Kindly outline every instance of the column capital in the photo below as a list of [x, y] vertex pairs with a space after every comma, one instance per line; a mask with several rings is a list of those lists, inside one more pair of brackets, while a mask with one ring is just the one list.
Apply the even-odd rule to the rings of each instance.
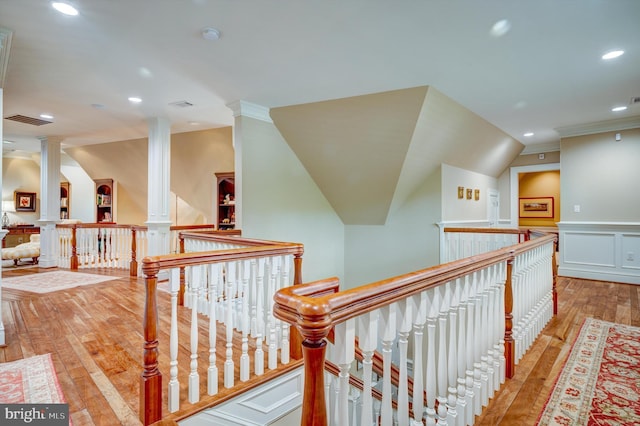
[[273, 122], [269, 114], [269, 108], [256, 104], [240, 100], [226, 104], [226, 106], [231, 109], [234, 117], [243, 116], [271, 123]]

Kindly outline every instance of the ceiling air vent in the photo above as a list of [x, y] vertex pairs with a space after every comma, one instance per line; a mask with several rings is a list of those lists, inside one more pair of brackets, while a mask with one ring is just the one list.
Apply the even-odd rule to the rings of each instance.
[[172, 106], [184, 108], [185, 107], [189, 107], [193, 106], [193, 104], [187, 101], [176, 101], [168, 104]]
[[14, 116], [5, 117], [5, 119], [19, 122], [32, 125], [39, 126], [52, 123], [52, 121], [49, 121], [38, 118], [30, 117], [22, 115], [12, 115]]
[[632, 97], [630, 101], [630, 103], [631, 105], [640, 104], [640, 96], [636, 97]]

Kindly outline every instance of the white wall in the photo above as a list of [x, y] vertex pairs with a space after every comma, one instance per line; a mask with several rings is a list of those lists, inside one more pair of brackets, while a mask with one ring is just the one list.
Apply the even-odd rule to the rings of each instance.
[[236, 118], [235, 126], [240, 126], [242, 140], [236, 140], [235, 144], [241, 144], [242, 178], [241, 187], [242, 199], [242, 229], [244, 237], [296, 242], [304, 244], [303, 271], [303, 280], [306, 282], [335, 276], [344, 279], [344, 226], [337, 215], [273, 124], [255, 119], [240, 116]]
[[[488, 194], [489, 189], [497, 190], [498, 186], [497, 179], [493, 177], [451, 166], [444, 164], [442, 166], [442, 221], [447, 222], [478, 221], [483, 221], [487, 220]], [[464, 195], [462, 199], [458, 199], [458, 187], [464, 187]], [[472, 189], [472, 200], [467, 199], [466, 194], [466, 189]], [[474, 191], [479, 188], [480, 200], [475, 200]]]
[[61, 172], [70, 184], [70, 219], [77, 219], [85, 223], [90, 223], [95, 222], [95, 203], [94, 199], [95, 189], [95, 183], [83, 169], [78, 165], [63, 165], [61, 167]]

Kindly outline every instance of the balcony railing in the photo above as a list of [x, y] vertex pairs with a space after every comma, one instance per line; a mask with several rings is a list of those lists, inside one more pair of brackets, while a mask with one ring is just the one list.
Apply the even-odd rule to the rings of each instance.
[[[305, 385], [301, 425], [418, 424], [471, 424], [506, 377], [512, 377], [519, 359], [555, 312], [555, 236], [550, 235], [344, 291], [338, 291], [339, 281], [334, 278], [279, 290], [275, 296], [275, 316], [298, 328], [303, 338], [304, 374]], [[326, 373], [326, 366], [333, 366], [334, 375]]]
[[[141, 380], [140, 419], [146, 425], [162, 419], [162, 400], [168, 400], [168, 413], [176, 412], [185, 404], [195, 404], [201, 400], [201, 385], [208, 395], [217, 395], [219, 378], [216, 348], [218, 336], [223, 336], [225, 349], [221, 380], [224, 388], [233, 388], [237, 382], [245, 382], [253, 375], [265, 375], [265, 368], [271, 370], [289, 362], [291, 357], [301, 359], [299, 334], [290, 332], [290, 325], [273, 317], [273, 294], [279, 290], [301, 282], [301, 269], [303, 249], [302, 244], [244, 239], [238, 236], [227, 236], [212, 233], [184, 233], [181, 245], [193, 251], [197, 248], [205, 250], [143, 258], [142, 265], [146, 288], [145, 311], [143, 322], [144, 343], [143, 350], [143, 370]], [[165, 270], [169, 277], [165, 291], [169, 292], [170, 319], [161, 318], [158, 313], [158, 275]], [[169, 322], [170, 334], [168, 343], [158, 341], [158, 321]], [[163, 389], [160, 359], [168, 359], [168, 369], [163, 373], [169, 377], [168, 384]], [[180, 382], [187, 383], [186, 395], [180, 393]], [[198, 339], [203, 329], [206, 335], [203, 344]], [[190, 310], [189, 318], [185, 319], [184, 308]], [[179, 307], [182, 294], [185, 308]], [[160, 354], [161, 346], [166, 352]], [[236, 376], [236, 363], [239, 367]]]

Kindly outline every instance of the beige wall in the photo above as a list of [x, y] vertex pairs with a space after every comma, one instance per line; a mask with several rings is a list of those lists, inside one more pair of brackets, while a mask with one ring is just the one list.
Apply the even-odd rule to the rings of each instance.
[[344, 275], [344, 226], [338, 216], [273, 124], [255, 119], [239, 116], [236, 120], [236, 132], [243, 137], [235, 143], [241, 144], [242, 178], [242, 230], [245, 237], [304, 243], [303, 272], [303, 281], [309, 281], [336, 276], [342, 279]]
[[[615, 132], [609, 132], [561, 139], [561, 160], [562, 177], [561, 182], [562, 206], [561, 215], [563, 221], [628, 222], [640, 222], [640, 198], [637, 187], [640, 180], [640, 128]], [[622, 138], [620, 142], [615, 142], [615, 133], [620, 133]], [[580, 206], [580, 212], [574, 212], [574, 206]]]
[[2, 179], [2, 201], [14, 200], [14, 191], [29, 192], [36, 192], [36, 212], [23, 212], [7, 213], [11, 224], [22, 223], [36, 224], [40, 217], [40, 200], [42, 195], [40, 191], [40, 167], [36, 162], [30, 159], [10, 158], [3, 158]]
[[525, 173], [520, 175], [519, 188], [519, 198], [553, 198], [553, 217], [547, 218], [519, 218], [519, 226], [526, 226], [554, 227], [560, 219], [560, 199], [560, 171], [547, 171], [545, 172]]
[[350, 225], [346, 227], [345, 254], [346, 288], [350, 288], [420, 269], [439, 263], [439, 231], [436, 225], [441, 219], [441, 169], [437, 168], [407, 199], [396, 212], [388, 217], [385, 225]]
[[[232, 144], [231, 127], [175, 134], [171, 135], [171, 185], [172, 196], [170, 203], [172, 221], [176, 223], [176, 205], [178, 205], [178, 224], [213, 223], [213, 196], [215, 189], [215, 173], [234, 171], [234, 156]], [[79, 163], [92, 179], [113, 178], [116, 186], [116, 222], [124, 224], [142, 224], [147, 220], [148, 158], [148, 138], [71, 148], [66, 150], [69, 156]], [[93, 203], [93, 199], [86, 202]]]
[[[487, 220], [487, 194], [489, 189], [497, 189], [497, 179], [492, 177], [451, 166], [442, 164], [442, 221], [466, 221]], [[472, 194], [472, 200], [466, 199], [466, 191], [469, 187], [473, 192], [478, 188], [480, 196], [479, 200], [475, 200], [475, 194]], [[458, 187], [464, 187], [464, 195], [462, 199], [458, 199]]]

